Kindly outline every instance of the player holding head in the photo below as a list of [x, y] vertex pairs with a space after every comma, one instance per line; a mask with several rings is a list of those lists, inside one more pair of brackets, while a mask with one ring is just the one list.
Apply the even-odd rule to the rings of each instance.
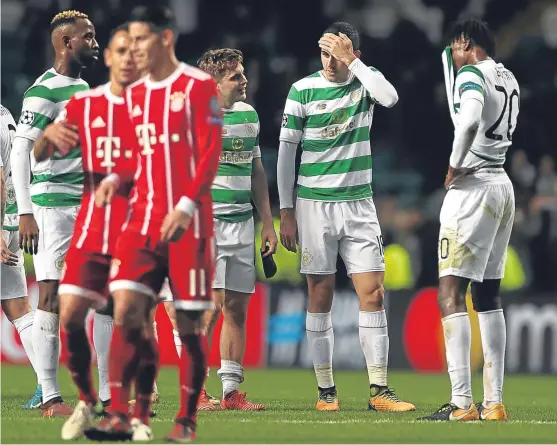
[[[99, 51], [95, 36], [95, 28], [86, 15], [76, 11], [65, 11], [56, 15], [51, 22], [51, 39], [55, 54], [54, 66], [39, 77], [24, 95], [23, 107], [14, 142], [12, 161], [12, 174], [20, 218], [20, 247], [34, 256], [35, 275], [39, 285], [39, 301], [34, 323], [33, 336], [34, 347], [37, 352], [37, 364], [42, 380], [43, 403], [42, 407], [44, 416], [70, 415], [72, 410], [62, 403], [57, 377], [59, 351], [57, 293], [65, 256], [70, 242], [83, 188], [83, 178], [81, 157], [71, 158], [57, 157], [38, 163], [30, 153], [34, 143], [42, 134], [46, 126], [57, 117], [73, 94], [89, 88], [86, 82], [80, 79], [81, 70], [97, 61]], [[29, 180], [32, 171], [34, 177], [30, 185]]]
[[[512, 72], [493, 60], [495, 50], [494, 39], [486, 23], [471, 18], [455, 25], [449, 47], [443, 53], [449, 108], [455, 124], [455, 134], [445, 186], [448, 191], [441, 210], [439, 244], [439, 274], [440, 278], [438, 298], [444, 331], [447, 360], [452, 389], [451, 401], [423, 420], [506, 420], [507, 416], [502, 401], [506, 331], [499, 293], [500, 282], [504, 274], [505, 257], [514, 220], [515, 204], [513, 187], [503, 167], [519, 112], [520, 92], [518, 84]], [[470, 365], [471, 327], [465, 301], [466, 292], [471, 281], [473, 307], [478, 313], [484, 358], [484, 400], [475, 406], [472, 398]]]
[[[179, 333], [183, 344], [180, 360], [180, 394], [181, 406], [174, 429], [166, 439], [183, 442], [194, 440], [196, 424], [196, 407], [205, 377], [207, 347], [206, 340], [199, 334], [204, 310], [211, 308], [212, 246], [213, 227], [210, 188], [218, 168], [221, 148], [221, 114], [216, 95], [216, 88], [211, 76], [196, 68], [177, 62], [174, 49], [175, 35], [173, 13], [165, 7], [135, 7], [128, 22], [133, 55], [139, 70], [147, 69], [150, 74], [129, 87], [126, 93], [126, 102], [140, 147], [141, 166], [136, 178], [130, 216], [119, 238], [112, 263], [110, 289], [114, 299], [114, 331], [110, 351], [111, 406], [112, 416], [104, 420], [86, 436], [95, 439], [113, 440], [131, 428], [126, 414], [131, 382], [130, 373], [142, 355], [141, 334], [146, 315], [167, 277], [173, 294]], [[106, 181], [100, 189], [110, 195], [116, 186], [116, 182]], [[142, 389], [145, 398], [149, 398], [152, 387]]]
[[[416, 409], [412, 404], [401, 401], [387, 385], [388, 339], [387, 320], [383, 303], [384, 258], [381, 233], [372, 197], [370, 131], [375, 103], [391, 108], [398, 100], [396, 89], [374, 68], [368, 67], [360, 60], [359, 33], [349, 23], [337, 22], [325, 30], [319, 41], [323, 69], [293, 84], [287, 98], [282, 124], [277, 171], [281, 213], [281, 242], [289, 251], [296, 252], [297, 236], [301, 252], [301, 273], [307, 275], [309, 298], [306, 326], [309, 348], [312, 354], [318, 387], [317, 410], [335, 411], [340, 409], [332, 368], [334, 340], [331, 313], [337, 256], [341, 254], [360, 301], [359, 324], [360, 340], [368, 368], [370, 388], [369, 409], [387, 411], [407, 411]], [[296, 149], [300, 141], [303, 149], [298, 181], [298, 197], [295, 211], [293, 201]]]
[[[57, 123], [48, 126], [43, 135], [35, 144], [34, 153], [37, 160], [52, 156], [53, 147], [63, 154], [72, 153], [78, 150], [83, 152], [85, 177], [85, 190], [71, 245], [67, 255], [65, 273], [59, 288], [60, 296], [60, 317], [68, 353], [67, 364], [73, 379], [79, 391], [80, 400], [72, 415], [63, 426], [62, 435], [63, 440], [76, 440], [91, 426], [95, 406], [99, 399], [94, 389], [90, 371], [91, 353], [84, 323], [90, 308], [98, 310], [106, 305], [108, 295], [107, 286], [110, 264], [117, 238], [128, 211], [128, 195], [133, 183], [133, 178], [137, 165], [137, 142], [134, 131], [129, 122], [128, 111], [123, 96], [125, 88], [138, 78], [131, 52], [127, 25], [115, 29], [104, 52], [105, 65], [110, 68], [110, 82], [98, 88], [76, 94], [67, 105]], [[95, 333], [95, 345], [99, 359], [103, 361], [103, 371], [108, 371], [108, 352], [113, 325], [111, 316], [96, 314], [95, 323], [104, 334], [102, 338]], [[95, 191], [102, 180], [111, 174], [119, 174], [123, 181], [110, 205], [105, 208], [95, 207]], [[141, 383], [146, 379], [153, 385], [153, 362], [158, 358], [156, 345], [146, 336], [143, 340], [142, 348], [150, 353], [150, 360], [140, 360], [137, 365], [136, 380]], [[149, 411], [145, 404], [137, 403], [133, 415], [133, 438], [138, 440], [151, 437], [148, 423]], [[100, 399], [105, 407], [109, 404], [108, 372], [102, 372], [100, 381], [107, 380], [101, 387]], [[100, 347], [105, 352], [101, 356]]]
[[[25, 275], [23, 252], [19, 247], [17, 207], [11, 173], [10, 156], [12, 149], [12, 143], [16, 129], [15, 121], [9, 111], [0, 104], [0, 188], [1, 192], [0, 221], [2, 225], [2, 231], [0, 235], [0, 260], [1, 290], [0, 290], [2, 310], [19, 333], [23, 347], [35, 371], [38, 372], [33, 345], [32, 329], [34, 317], [34, 312], [30, 306]], [[40, 378], [37, 373], [38, 386], [35, 394], [30, 401], [23, 405], [24, 408], [37, 408], [41, 402]]]
[[[247, 410], [264, 410], [264, 405], [250, 402], [238, 391], [240, 383], [244, 380], [242, 362], [244, 356], [246, 332], [245, 323], [249, 301], [255, 285], [255, 268], [254, 223], [251, 203], [252, 197], [263, 223], [261, 251], [267, 256], [275, 252], [277, 241], [270, 207], [266, 175], [261, 160], [261, 152], [259, 146], [259, 121], [257, 113], [251, 105], [245, 103], [247, 80], [244, 73], [243, 56], [240, 50], [224, 48], [205, 52], [199, 62], [200, 68], [212, 75], [217, 83], [217, 90], [223, 113], [223, 152], [212, 190], [216, 240], [216, 269], [213, 286], [216, 308], [211, 317], [208, 336], [209, 340], [221, 310], [224, 317], [220, 341], [221, 367], [217, 374], [221, 376], [223, 387], [222, 409]], [[213, 406], [203, 392], [199, 409], [214, 410]]]

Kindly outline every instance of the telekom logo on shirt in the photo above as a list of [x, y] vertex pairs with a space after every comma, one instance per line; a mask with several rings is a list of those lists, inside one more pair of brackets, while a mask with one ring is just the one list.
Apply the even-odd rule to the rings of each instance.
[[[97, 158], [102, 158], [101, 167], [110, 168], [114, 167], [116, 165], [113, 159], [117, 159], [122, 156], [121, 143], [120, 137], [97, 137], [96, 150], [97, 148], [96, 154]], [[131, 149], [125, 149], [123, 154], [126, 159], [131, 159], [133, 153]]]
[[[151, 146], [154, 145], [158, 142], [162, 144], [167, 143], [167, 136], [164, 134], [160, 134], [157, 139], [157, 135], [156, 128], [154, 123], [149, 123], [145, 124], [136, 125], [135, 129], [139, 144], [143, 149], [141, 152], [142, 155], [152, 155], [154, 151]], [[176, 143], [180, 141], [180, 133], [172, 133], [170, 136], [170, 141]]]
[[146, 124], [140, 124], [135, 127], [136, 133], [139, 143], [143, 148], [141, 154], [145, 155], [149, 155], [155, 153], [151, 146], [157, 143], [155, 123], [148, 123]]

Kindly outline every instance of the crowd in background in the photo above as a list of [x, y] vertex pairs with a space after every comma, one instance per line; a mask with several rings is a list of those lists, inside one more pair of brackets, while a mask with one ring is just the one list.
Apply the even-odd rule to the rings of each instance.
[[[515, 73], [521, 89], [519, 120], [505, 166], [515, 186], [517, 202], [515, 226], [511, 242], [519, 257], [526, 277], [525, 285], [540, 291], [557, 291], [557, 204], [556, 140], [557, 131], [551, 106], [557, 102], [557, 6], [548, 0], [284, 0], [276, 3], [253, 0], [156, 0], [172, 7], [177, 14], [180, 35], [177, 44], [177, 56], [192, 65], [207, 48], [232, 47], [243, 50], [248, 84], [248, 100], [258, 111], [261, 123], [260, 141], [274, 208], [278, 216], [278, 195], [276, 189], [276, 160], [281, 117], [286, 96], [291, 83], [321, 68], [317, 42], [322, 31], [334, 20], [350, 21], [360, 29], [362, 59], [382, 72], [398, 90], [399, 102], [392, 110], [376, 108], [372, 129], [373, 189], [386, 245], [397, 243], [409, 252], [416, 286], [435, 285], [437, 281], [437, 245], [439, 212], [445, 191], [442, 187], [451, 149], [453, 129], [447, 108], [440, 55], [445, 43], [444, 36], [451, 23], [462, 16], [473, 15], [487, 21], [495, 32], [498, 49], [497, 59]], [[89, 14], [96, 27], [98, 44], [105, 45], [110, 30], [122, 22], [132, 7], [145, 2], [133, 0], [2, 0], [2, 102], [18, 120], [23, 93], [51, 63], [49, 20], [62, 9], [74, 8]], [[105, 82], [107, 70], [101, 64], [83, 76], [93, 86]]]

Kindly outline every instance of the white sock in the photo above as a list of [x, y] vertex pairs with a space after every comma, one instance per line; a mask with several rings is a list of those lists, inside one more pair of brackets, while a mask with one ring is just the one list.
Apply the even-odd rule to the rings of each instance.
[[177, 330], [173, 330], [174, 340], [176, 351], [179, 359], [181, 356], [182, 344], [180, 336], [178, 331]]
[[223, 390], [223, 399], [230, 393], [239, 390], [239, 384], [244, 381], [243, 372], [243, 368], [240, 363], [228, 360], [221, 360], [221, 367], [216, 373], [221, 377]]
[[93, 340], [97, 356], [97, 365], [99, 376], [99, 398], [103, 401], [110, 399], [109, 374], [108, 370], [109, 350], [113, 329], [113, 320], [111, 316], [97, 313], [94, 314], [93, 336]]
[[306, 321], [306, 330], [308, 345], [313, 361], [318, 387], [323, 388], [329, 388], [334, 386], [332, 365], [334, 342], [334, 336], [332, 324], [331, 312], [325, 313], [313, 313], [307, 312]]
[[33, 310], [23, 316], [13, 321], [13, 324], [19, 334], [23, 347], [30, 362], [37, 376], [38, 383], [40, 383], [41, 378], [39, 374], [40, 369], [38, 366], [33, 346], [33, 329], [32, 329], [34, 321], [35, 313]]
[[483, 376], [484, 394], [483, 405], [488, 408], [495, 404], [502, 403], [502, 392], [504, 376], [504, 366], [506, 343], [506, 324], [503, 309], [478, 313], [484, 360]]
[[383, 311], [369, 312], [359, 311], [359, 332], [360, 342], [366, 361], [370, 385], [387, 386], [387, 371], [389, 347], [389, 340], [386, 314], [384, 309]]
[[32, 333], [33, 339], [33, 348], [35, 352], [37, 366], [40, 370], [41, 380], [43, 395], [43, 404], [56, 397], [61, 397], [57, 376], [59, 361], [60, 344], [59, 329], [59, 318], [57, 314], [52, 313], [40, 310], [36, 310]]
[[472, 401], [470, 358], [471, 350], [471, 327], [468, 313], [456, 313], [442, 319], [448, 368], [452, 389], [452, 393], [451, 402], [463, 409], [468, 409]]
[[[153, 331], [154, 337], [157, 343], [158, 343], [159, 339], [158, 338], [157, 323], [155, 320], [153, 323]], [[156, 381], [156, 379], [153, 383], [153, 391], [154, 393], [158, 393], [158, 387]]]

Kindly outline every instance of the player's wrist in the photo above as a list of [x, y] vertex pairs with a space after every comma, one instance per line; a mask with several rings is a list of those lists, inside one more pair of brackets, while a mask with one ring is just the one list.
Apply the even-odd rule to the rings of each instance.
[[115, 173], [111, 173], [102, 180], [101, 183], [108, 183], [108, 182], [112, 183], [117, 187], [119, 187], [120, 183], [120, 179], [119, 175]]
[[195, 211], [197, 207], [194, 201], [189, 198], [185, 196], [182, 196], [178, 202], [175, 207], [175, 209], [180, 211], [188, 215], [188, 216], [192, 216]]

